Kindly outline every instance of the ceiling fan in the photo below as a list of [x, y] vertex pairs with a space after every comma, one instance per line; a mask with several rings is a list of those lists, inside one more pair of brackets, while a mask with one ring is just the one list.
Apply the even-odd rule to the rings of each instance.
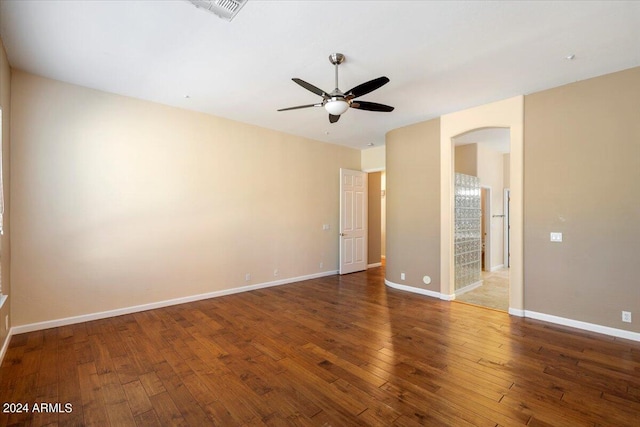
[[322, 97], [322, 101], [318, 103], [285, 108], [276, 111], [283, 111], [313, 107], [324, 107], [329, 114], [329, 119], [330, 123], [334, 123], [338, 121], [341, 115], [350, 108], [370, 111], [387, 112], [393, 111], [395, 107], [377, 103], [357, 100], [355, 99], [374, 91], [390, 81], [387, 77], [380, 77], [359, 85], [343, 93], [338, 87], [338, 66], [345, 60], [345, 56], [340, 53], [334, 53], [329, 56], [330, 61], [335, 67], [335, 77], [336, 87], [333, 91], [329, 93], [298, 78], [292, 78], [293, 81], [304, 88]]

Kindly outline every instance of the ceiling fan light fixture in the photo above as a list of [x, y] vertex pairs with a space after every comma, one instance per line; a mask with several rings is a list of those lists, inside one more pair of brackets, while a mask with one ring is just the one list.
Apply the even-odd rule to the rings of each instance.
[[349, 104], [345, 100], [340, 98], [336, 99], [329, 100], [325, 103], [324, 107], [326, 111], [330, 114], [338, 116], [346, 112], [349, 108]]

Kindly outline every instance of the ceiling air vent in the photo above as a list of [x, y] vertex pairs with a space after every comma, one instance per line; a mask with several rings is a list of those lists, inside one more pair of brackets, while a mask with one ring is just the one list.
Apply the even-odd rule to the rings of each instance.
[[242, 8], [248, 0], [187, 0], [197, 7], [215, 14], [219, 17], [228, 21], [231, 21]]

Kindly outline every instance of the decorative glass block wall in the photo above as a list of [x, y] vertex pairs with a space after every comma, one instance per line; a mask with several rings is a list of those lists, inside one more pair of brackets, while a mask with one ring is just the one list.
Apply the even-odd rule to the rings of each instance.
[[455, 253], [455, 289], [458, 290], [481, 281], [481, 207], [480, 184], [478, 177], [455, 173], [455, 225], [454, 231]]

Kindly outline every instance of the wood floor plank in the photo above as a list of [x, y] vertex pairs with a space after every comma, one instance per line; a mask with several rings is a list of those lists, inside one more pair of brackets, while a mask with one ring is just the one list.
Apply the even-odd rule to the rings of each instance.
[[98, 376], [100, 383], [100, 390], [101, 394], [104, 399], [104, 403], [109, 409], [107, 412], [111, 425], [118, 426], [128, 426], [135, 425], [135, 421], [131, 412], [131, 408], [123, 387], [119, 380], [118, 375], [114, 372], [110, 372]]
[[193, 397], [178, 375], [166, 361], [155, 366], [155, 371], [162, 382], [168, 394], [180, 412], [185, 421], [189, 425], [206, 425], [211, 422], [204, 410]]
[[321, 278], [212, 299], [13, 336], [0, 369], [0, 402], [71, 403], [73, 411], [66, 413], [0, 413], [0, 426], [16, 425], [153, 426], [363, 426], [573, 426], [637, 426], [640, 415], [640, 343], [518, 317], [465, 304], [448, 302], [385, 287], [384, 268], [373, 268], [365, 272]]
[[134, 417], [145, 413], [152, 410], [153, 406], [150, 401], [145, 389], [140, 381], [133, 381], [123, 385], [124, 391], [132, 413]]
[[161, 425], [166, 426], [189, 426], [189, 425], [184, 418], [173, 400], [166, 391], [152, 396], [151, 395], [150, 400], [153, 406], [158, 419]]
[[98, 376], [96, 367], [94, 362], [83, 364], [77, 366], [78, 374], [80, 381], [80, 392], [82, 397], [83, 413], [83, 421], [86, 426], [95, 426], [108, 425], [108, 414], [103, 396], [100, 392], [102, 384], [101, 380]]
[[[58, 348], [59, 356], [59, 363], [57, 367], [58, 373], [58, 398], [61, 403], [69, 403], [73, 406], [71, 413], [60, 414], [58, 418], [60, 424], [71, 425], [82, 425], [84, 416], [79, 374], [77, 368], [78, 364], [76, 358], [76, 353], [74, 349], [74, 337], [72, 328], [66, 328], [60, 331], [60, 336], [62, 340], [59, 344]], [[47, 403], [55, 403], [53, 402], [44, 402]]]
[[137, 427], [163, 427], [154, 409], [141, 414], [137, 415], [134, 417]]

